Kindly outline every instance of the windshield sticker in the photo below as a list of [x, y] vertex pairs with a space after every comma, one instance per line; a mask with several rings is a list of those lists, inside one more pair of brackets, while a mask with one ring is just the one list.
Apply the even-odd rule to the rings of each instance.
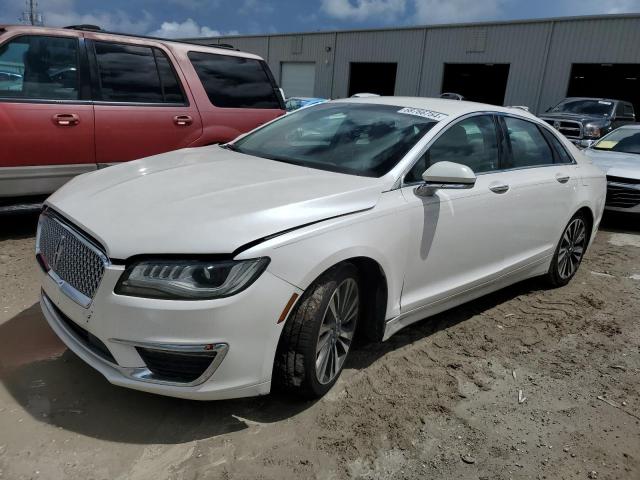
[[598, 101], [599, 104], [608, 105], [608, 106], [612, 105], [612, 102], [604, 101]]
[[603, 140], [598, 143], [597, 146], [598, 149], [612, 149], [618, 142], [619, 141], [611, 140]]
[[412, 115], [430, 119], [432, 120], [439, 121], [449, 116], [443, 113], [425, 109], [417, 108], [406, 107], [401, 109], [396, 113], [400, 113]]

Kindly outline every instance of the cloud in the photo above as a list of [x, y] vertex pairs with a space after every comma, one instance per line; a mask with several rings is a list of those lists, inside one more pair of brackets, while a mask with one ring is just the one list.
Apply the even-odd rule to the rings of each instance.
[[637, 13], [640, 12], [640, 0], [609, 0], [604, 2], [599, 0], [572, 0], [563, 2], [564, 9], [562, 13], [566, 15], [581, 15], [604, 14]]
[[149, 35], [167, 38], [178, 38], [201, 37], [217, 37], [225, 35], [237, 35], [239, 32], [235, 30], [224, 32], [205, 26], [200, 26], [197, 22], [190, 18], [189, 18], [182, 22], [172, 21], [163, 22], [160, 28], [151, 32]]
[[372, 18], [387, 21], [392, 21], [403, 15], [406, 9], [406, 0], [321, 0], [321, 10], [329, 16], [342, 20], [364, 21]]
[[100, 26], [103, 30], [125, 33], [142, 34], [148, 31], [152, 27], [153, 17], [149, 12], [143, 11], [141, 15], [135, 18], [131, 18], [126, 12], [119, 10], [111, 12], [99, 12], [88, 14], [80, 14], [72, 10], [66, 11], [51, 11], [43, 10], [45, 24], [48, 26], [63, 26], [83, 24], [88, 24]]
[[423, 24], [446, 23], [456, 23], [480, 20], [490, 20], [500, 18], [504, 16], [504, 7], [509, 3], [509, 0], [414, 0], [415, 13], [414, 18], [415, 23]]
[[262, 15], [266, 14], [270, 14], [274, 12], [274, 6], [264, 0], [244, 0], [243, 4], [237, 12], [242, 15], [253, 14], [258, 14]]

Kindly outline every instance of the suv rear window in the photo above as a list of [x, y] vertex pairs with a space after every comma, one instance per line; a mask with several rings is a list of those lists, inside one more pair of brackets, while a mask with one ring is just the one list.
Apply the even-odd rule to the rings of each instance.
[[261, 61], [253, 59], [224, 55], [212, 54], [201, 52], [189, 52], [188, 56], [194, 67], [200, 80], [203, 85], [211, 103], [217, 107], [236, 108], [281, 109], [280, 101], [276, 95], [275, 87], [272, 83]]
[[77, 39], [65, 37], [37, 36], [19, 36], [0, 47], [0, 97], [53, 100], [78, 100], [78, 70]]
[[184, 97], [177, 78], [169, 60], [162, 51], [156, 48], [101, 42], [95, 42], [95, 50], [99, 73], [100, 98], [104, 101], [121, 102], [158, 103], [185, 103]]

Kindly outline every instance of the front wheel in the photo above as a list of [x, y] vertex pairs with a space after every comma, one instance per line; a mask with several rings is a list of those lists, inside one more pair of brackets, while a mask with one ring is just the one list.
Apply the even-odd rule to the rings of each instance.
[[352, 344], [360, 312], [360, 294], [357, 268], [347, 263], [336, 266], [326, 272], [309, 287], [292, 313], [285, 326], [278, 347], [273, 375], [275, 384], [293, 392], [309, 398], [320, 398], [335, 384], [342, 370]]
[[585, 253], [588, 242], [589, 234], [587, 228], [587, 222], [583, 214], [578, 213], [571, 219], [563, 232], [555, 252], [548, 272], [546, 277], [551, 286], [558, 287], [568, 284], [576, 273]]

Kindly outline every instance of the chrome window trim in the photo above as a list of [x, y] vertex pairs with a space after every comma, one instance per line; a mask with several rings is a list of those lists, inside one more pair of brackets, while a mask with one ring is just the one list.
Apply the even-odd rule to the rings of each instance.
[[[49, 213], [49, 211], [44, 211], [40, 216], [38, 222], [35, 251], [38, 262], [45, 272], [58, 286], [66, 296], [79, 305], [86, 309], [91, 305], [93, 299], [88, 297], [64, 280], [55, 272], [49, 266], [40, 249], [41, 224], [46, 216], [52, 221], [54, 221], [76, 238], [81, 243], [97, 255], [102, 262], [105, 269], [112, 265], [108, 256], [83, 234], [75, 228], [72, 227], [57, 215]], [[102, 282], [101, 278], [96, 291], [99, 289]]]
[[446, 132], [461, 121], [477, 116], [483, 116], [490, 115], [504, 117], [510, 117], [521, 120], [527, 121], [533, 124], [547, 129], [550, 133], [554, 135], [571, 159], [573, 163], [557, 163], [500, 169], [484, 172], [475, 173], [476, 176], [491, 174], [501, 173], [538, 168], [545, 168], [566, 165], [576, 165], [577, 163], [575, 159], [562, 143], [562, 140], [558, 138], [553, 129], [541, 122], [536, 122], [531, 119], [516, 115], [504, 112], [490, 111], [482, 111], [480, 112], [474, 112], [466, 114], [457, 118], [455, 122], [450, 123], [433, 137], [418, 153], [409, 167], [405, 169], [391, 190], [400, 189], [406, 187], [421, 185], [424, 182], [405, 182], [405, 177], [417, 162], [436, 141]]

